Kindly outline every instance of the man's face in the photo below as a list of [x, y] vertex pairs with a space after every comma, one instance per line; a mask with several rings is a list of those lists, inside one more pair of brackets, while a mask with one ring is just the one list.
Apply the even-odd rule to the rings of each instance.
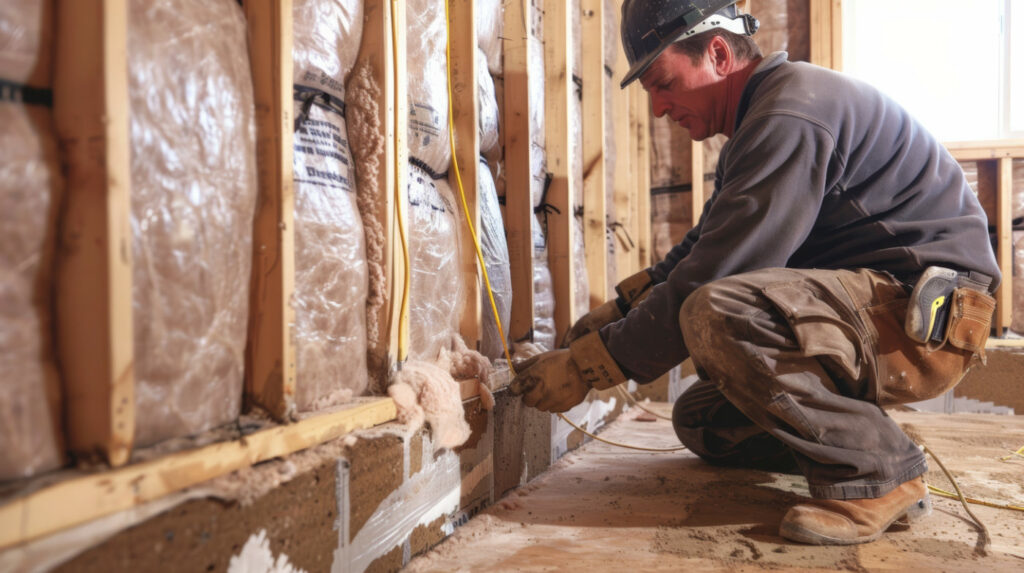
[[694, 64], [688, 55], [678, 53], [671, 47], [663, 52], [640, 78], [641, 84], [650, 96], [653, 113], [657, 118], [667, 114], [674, 122], [689, 130], [692, 139], [700, 141], [722, 131], [720, 107], [722, 101], [721, 97], [724, 81], [716, 72], [707, 53], [702, 56], [698, 64]]

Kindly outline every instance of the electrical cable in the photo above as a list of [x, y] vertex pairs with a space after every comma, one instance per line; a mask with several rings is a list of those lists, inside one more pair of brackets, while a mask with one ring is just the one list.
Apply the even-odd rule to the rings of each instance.
[[[984, 548], [990, 544], [991, 540], [990, 535], [987, 528], [981, 520], [971, 511], [965, 498], [957, 482], [939, 458], [927, 447], [927, 446], [922, 445], [924, 452], [931, 456], [938, 464], [943, 472], [953, 485], [956, 491], [957, 497], [967, 513], [974, 521], [977, 525], [982, 538], [981, 551], [984, 554]], [[933, 486], [928, 486], [930, 490]]]
[[[409, 335], [408, 331], [409, 325], [408, 317], [411, 286], [411, 265], [408, 241], [405, 231], [401, 197], [401, 178], [397, 175], [403, 167], [398, 163], [400, 155], [399, 151], [400, 137], [392, 137], [394, 147], [393, 154], [395, 163], [394, 204], [396, 225], [398, 229], [403, 256], [404, 274], [403, 286], [399, 316], [397, 350], [398, 369], [407, 358]], [[393, 85], [398, 87], [399, 77], [398, 55], [397, 4], [398, 0], [391, 0], [390, 5], [393, 65]], [[394, 124], [397, 128], [400, 123], [399, 111], [401, 107], [397, 99], [399, 92], [396, 88], [393, 92], [396, 99], [393, 103], [394, 115]]]

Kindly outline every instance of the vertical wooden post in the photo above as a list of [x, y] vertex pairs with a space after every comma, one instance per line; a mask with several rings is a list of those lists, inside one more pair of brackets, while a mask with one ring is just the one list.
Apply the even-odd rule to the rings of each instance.
[[65, 387], [68, 447], [81, 454], [102, 454], [114, 467], [126, 463], [130, 455], [135, 427], [134, 395], [132, 300], [132, 243], [130, 227], [130, 157], [127, 58], [127, 6], [125, 0], [60, 0], [57, 5], [57, 22], [54, 91], [54, 120], [66, 170], [66, 192], [57, 262], [57, 344]]
[[638, 236], [636, 240], [637, 250], [638, 271], [649, 267], [652, 263], [651, 210], [651, 113], [649, 99], [645, 95], [642, 89], [638, 89], [639, 116], [638, 145], [638, 180], [639, 187], [637, 197], [638, 229]]
[[530, 186], [533, 169], [531, 163], [530, 110], [528, 60], [528, 25], [531, 6], [527, 2], [513, 1], [506, 3], [504, 13], [503, 49], [504, 57], [504, 124], [506, 209], [505, 214], [506, 233], [510, 259], [510, 274], [513, 292], [510, 323], [510, 341], [520, 340], [528, 336], [533, 327], [534, 296], [532, 222], [534, 216]]
[[546, 201], [559, 211], [548, 217], [548, 245], [555, 303], [555, 318], [556, 340], [560, 340], [576, 319], [573, 301], [575, 290], [574, 260], [572, 256], [575, 228], [573, 224], [574, 198], [576, 191], [572, 176], [571, 161], [572, 156], [568, 116], [570, 97], [574, 97], [571, 87], [570, 64], [574, 34], [568, 12], [568, 2], [552, 2], [545, 5], [544, 21], [545, 91], [545, 144], [548, 170], [553, 176]]
[[997, 196], [997, 219], [996, 223], [997, 239], [996, 255], [1002, 278], [1001, 284], [995, 294], [997, 304], [994, 324], [997, 336], [1003, 336], [1012, 323], [1013, 285], [1012, 200], [1012, 188], [1013, 180], [1012, 165], [1013, 159], [1009, 157], [1003, 157], [996, 160], [998, 165], [998, 171], [996, 192]]
[[257, 134], [258, 200], [254, 223], [252, 276], [249, 336], [246, 352], [246, 397], [278, 419], [289, 419], [295, 411], [296, 360], [292, 332], [296, 316], [290, 303], [294, 287], [294, 198], [293, 187], [292, 2], [288, 0], [247, 0], [244, 6], [249, 29], [249, 44], [256, 110]]
[[705, 202], [704, 159], [704, 148], [702, 142], [695, 141], [691, 141], [691, 208], [692, 216], [691, 227], [696, 227], [700, 219]]
[[[380, 387], [385, 387], [390, 372], [399, 359], [399, 348], [408, 348], [408, 317], [402, 322], [401, 303], [406, 275], [398, 223], [404, 226], [408, 195], [405, 182], [408, 159], [406, 128], [408, 109], [406, 86], [405, 3], [388, 0], [365, 0], [362, 39], [356, 62], [357, 73], [364, 69], [369, 77], [359, 79], [376, 99], [359, 104], [360, 121], [377, 127], [378, 133], [369, 135], [354, 152], [357, 165], [375, 165], [375, 169], [361, 170], [359, 184], [373, 188], [375, 213], [363, 214], [380, 222], [384, 242], [382, 252], [367, 254], [381, 258], [373, 260], [382, 267], [383, 275], [382, 301], [375, 307], [376, 337], [368, 339], [368, 356], [372, 374]], [[352, 114], [355, 107], [351, 102], [347, 111]]]
[[[628, 220], [629, 233], [633, 239], [634, 247], [628, 258], [629, 276], [639, 271], [641, 235], [640, 205], [641, 197], [644, 193], [643, 183], [644, 179], [643, 169], [644, 165], [649, 165], [649, 150], [645, 159], [641, 135], [643, 119], [643, 109], [646, 109], [647, 95], [640, 84], [636, 82], [628, 87], [631, 92], [629, 110], [629, 153], [633, 155], [632, 162], [633, 167], [630, 188], [630, 194]], [[649, 187], [646, 191], [649, 196]]]
[[839, 70], [842, 68], [841, 19], [842, 8], [840, 0], [810, 0], [810, 62], [823, 67]]
[[[476, 61], [477, 39], [473, 0], [445, 0], [450, 2], [449, 21], [450, 61], [452, 93], [452, 116], [455, 132], [452, 136], [455, 146], [454, 159], [458, 166], [458, 177], [461, 181], [468, 207], [470, 222], [479, 235], [480, 229], [480, 214], [478, 197], [479, 141], [477, 71]], [[482, 271], [478, 271], [478, 262], [473, 238], [467, 227], [461, 235], [461, 269], [466, 289], [463, 313], [460, 326], [460, 331], [469, 349], [480, 349], [482, 321], [481, 284]], [[457, 197], [459, 191], [456, 170], [451, 169], [449, 179]], [[460, 203], [457, 207], [459, 220], [466, 216]]]
[[605, 140], [604, 127], [605, 108], [604, 79], [604, 0], [581, 0], [581, 47], [582, 59], [581, 72], [583, 93], [582, 104], [582, 142], [583, 150], [584, 240], [591, 309], [608, 300], [607, 282], [606, 201], [606, 169], [604, 147]]
[[[614, 137], [617, 144], [613, 196], [613, 220], [624, 228], [615, 230], [616, 237], [616, 282], [620, 281], [630, 276], [635, 248], [630, 248], [626, 235], [633, 239], [635, 245], [634, 230], [629, 228], [631, 203], [634, 192], [634, 165], [636, 154], [631, 135], [630, 111], [632, 98], [637, 97], [634, 88], [615, 89], [613, 98], [614, 114]], [[629, 68], [624, 53], [619, 49], [616, 69], [625, 70]]]

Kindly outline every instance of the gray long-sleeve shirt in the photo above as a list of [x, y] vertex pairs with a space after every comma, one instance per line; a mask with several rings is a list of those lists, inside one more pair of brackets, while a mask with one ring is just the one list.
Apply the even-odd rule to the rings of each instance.
[[810, 64], [786, 61], [787, 53], [777, 52], [765, 57], [746, 84], [739, 106], [734, 134], [722, 149], [716, 171], [714, 193], [704, 208], [699, 224], [656, 265], [648, 269], [656, 284], [648, 298], [623, 319], [600, 330], [608, 349], [627, 375], [640, 382], [651, 381], [688, 357], [679, 325], [679, 310], [690, 293], [708, 282], [739, 273], [773, 267], [841, 269], [868, 268], [888, 272], [910, 283], [928, 266], [937, 265], [993, 276], [993, 290], [999, 281], [999, 271], [989, 240], [986, 216], [955, 161], [940, 143], [895, 102], [863, 82]]

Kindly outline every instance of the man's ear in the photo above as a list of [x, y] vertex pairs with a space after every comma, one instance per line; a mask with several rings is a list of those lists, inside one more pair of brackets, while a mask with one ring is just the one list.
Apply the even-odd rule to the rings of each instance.
[[715, 35], [708, 44], [708, 55], [715, 71], [721, 76], [728, 75], [731, 71], [733, 60], [733, 55], [730, 44], [721, 35]]

